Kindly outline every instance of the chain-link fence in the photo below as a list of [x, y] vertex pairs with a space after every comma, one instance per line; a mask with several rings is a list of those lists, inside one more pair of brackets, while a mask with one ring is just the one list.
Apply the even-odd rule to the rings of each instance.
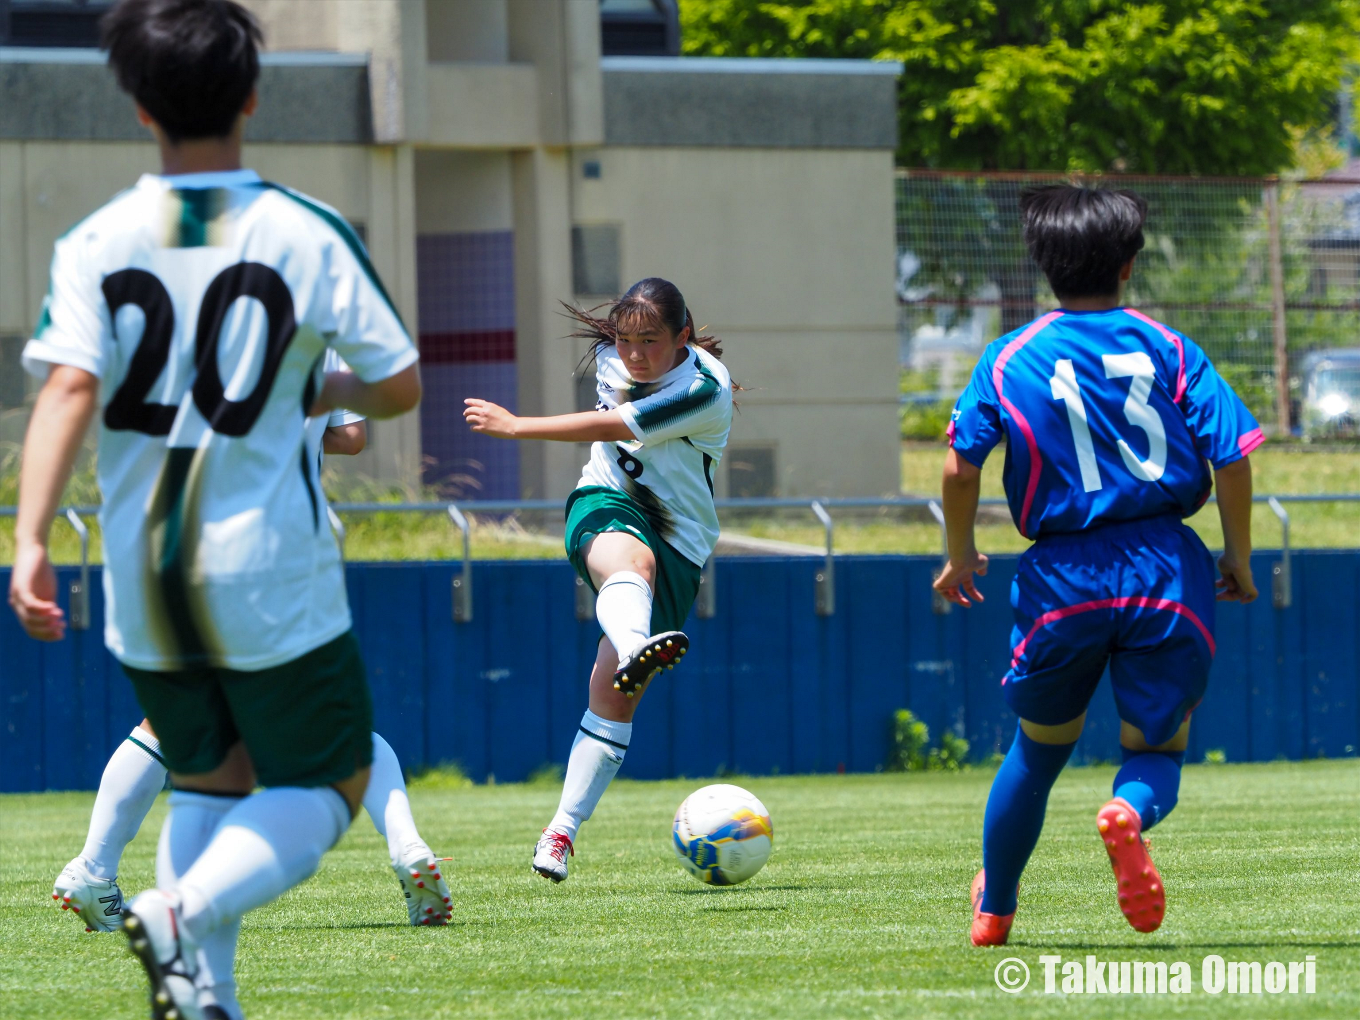
[[[1120, 177], [1102, 179], [1103, 186], [1134, 189], [1147, 199], [1146, 247], [1139, 257], [1126, 300], [1198, 341], [1264, 424], [1286, 430], [1317, 421], [1319, 359], [1312, 352], [1332, 351], [1332, 382], [1353, 373], [1347, 401], [1360, 411], [1360, 360], [1349, 370], [1339, 349], [1360, 349], [1360, 180], [1342, 179], [1290, 182], [1248, 178], [1216, 179]], [[949, 408], [987, 342], [1028, 322], [1055, 303], [1045, 279], [1024, 251], [1018, 207], [1020, 192], [1029, 185], [1071, 179], [1056, 175], [906, 170], [897, 179], [897, 284], [903, 380], [904, 433], [931, 439], [943, 428]], [[1354, 421], [1354, 411], [1331, 416], [1334, 424]]]

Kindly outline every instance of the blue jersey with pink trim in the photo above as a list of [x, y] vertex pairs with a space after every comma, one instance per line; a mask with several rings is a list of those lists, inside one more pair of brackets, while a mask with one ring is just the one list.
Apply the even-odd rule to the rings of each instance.
[[1099, 524], [1174, 513], [1186, 518], [1203, 505], [1212, 487], [1210, 467], [1221, 468], [1247, 455], [1264, 441], [1261, 430], [1249, 411], [1196, 343], [1136, 310], [1123, 308], [1097, 312], [1053, 311], [988, 346], [955, 408], [948, 434], [956, 453], [979, 468], [1003, 436], [1007, 441], [1004, 482], [1013, 519], [1025, 537], [1080, 531]]

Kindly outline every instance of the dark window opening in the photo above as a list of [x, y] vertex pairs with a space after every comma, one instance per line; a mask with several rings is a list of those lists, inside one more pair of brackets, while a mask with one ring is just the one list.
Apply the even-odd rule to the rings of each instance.
[[776, 452], [773, 446], [752, 446], [732, 446], [725, 457], [728, 468], [729, 493], [732, 498], [767, 498], [777, 495]]
[[598, 399], [597, 378], [593, 362], [583, 367], [575, 378], [575, 408], [577, 412], [595, 411]]
[[26, 341], [23, 336], [0, 336], [0, 410], [11, 410], [24, 406], [28, 386], [27, 381], [28, 375], [23, 368], [21, 358]]
[[99, 20], [115, 0], [0, 0], [0, 44], [11, 46], [42, 47], [97, 47], [99, 42]]
[[604, 56], [678, 56], [680, 52], [680, 26], [677, 0], [601, 0], [601, 51]]
[[577, 225], [572, 227], [572, 261], [574, 294], [615, 298], [621, 292], [621, 247], [620, 228], [618, 224], [597, 224], [593, 225]]

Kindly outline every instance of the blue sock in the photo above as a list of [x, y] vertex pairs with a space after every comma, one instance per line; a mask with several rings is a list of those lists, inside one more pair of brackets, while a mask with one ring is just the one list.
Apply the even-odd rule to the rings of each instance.
[[1121, 747], [1123, 764], [1116, 776], [1113, 786], [1114, 795], [1127, 801], [1139, 814], [1143, 831], [1148, 830], [1168, 815], [1177, 804], [1180, 778], [1186, 752], [1140, 752]]
[[1071, 755], [1076, 743], [1061, 745], [1042, 744], [1029, 739], [1018, 726], [1015, 739], [999, 770], [990, 792], [984, 819], [983, 850], [985, 881], [982, 908], [984, 912], [1005, 916], [1015, 911], [1018, 881], [1042, 831], [1048, 796], [1054, 782]]

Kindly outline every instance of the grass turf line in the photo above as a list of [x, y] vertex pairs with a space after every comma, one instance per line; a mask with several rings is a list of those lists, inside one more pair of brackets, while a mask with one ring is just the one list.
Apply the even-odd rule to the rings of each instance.
[[[1169, 890], [1168, 919], [1151, 937], [1132, 932], [1116, 908], [1111, 873], [1094, 828], [1094, 812], [1109, 796], [1112, 768], [1069, 769], [1055, 785], [1044, 834], [1024, 881], [1012, 943], [1002, 951], [968, 947], [967, 885], [980, 861], [981, 816], [992, 773], [741, 778], [771, 808], [776, 850], [764, 871], [743, 887], [709, 890], [680, 871], [668, 845], [674, 807], [701, 781], [617, 782], [583, 831], [568, 883], [556, 887], [528, 873], [530, 847], [559, 796], [555, 783], [413, 790], [414, 811], [433, 847], [456, 860], [446, 870], [454, 896], [454, 923], [447, 929], [410, 929], [380, 839], [361, 817], [310, 882], [245, 921], [238, 974], [250, 1018], [413, 1017], [557, 1018], [605, 1013], [618, 1017], [932, 1017], [949, 1018], [1078, 1017], [1339, 1017], [1360, 1015], [1360, 900], [1354, 894], [1360, 761], [1189, 767], [1178, 810], [1154, 832], [1154, 854]], [[88, 935], [50, 901], [51, 880], [83, 841], [90, 794], [43, 794], [0, 797], [0, 1015], [8, 1019], [144, 1017], [144, 979], [119, 936]], [[1067, 958], [1186, 960], [1197, 991], [1187, 996], [1044, 996], [1038, 956], [1047, 951]], [[1317, 954], [1317, 995], [1212, 995], [1200, 991], [1200, 960], [1207, 954], [1265, 962]], [[149, 884], [163, 801], [128, 851], [121, 877], [129, 894]], [[1022, 957], [1034, 972], [1030, 988], [1014, 998], [995, 989], [992, 968], [1005, 956]]]

